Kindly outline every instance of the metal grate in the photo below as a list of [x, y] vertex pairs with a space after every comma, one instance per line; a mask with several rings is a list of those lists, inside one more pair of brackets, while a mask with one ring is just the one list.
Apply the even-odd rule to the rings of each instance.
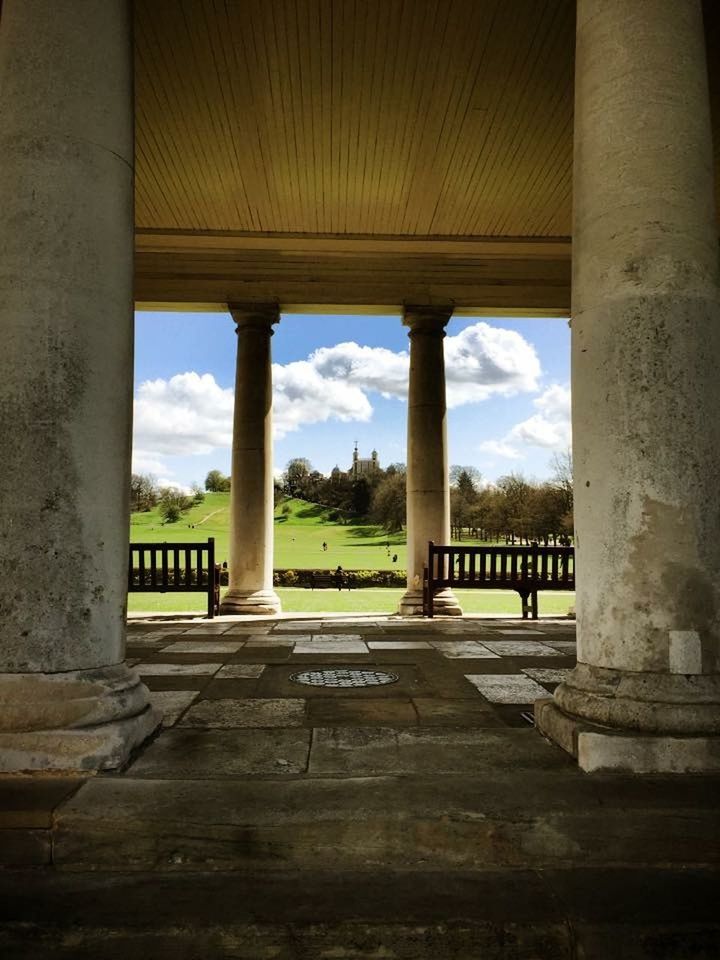
[[325, 669], [307, 670], [291, 675], [290, 679], [296, 683], [305, 685], [342, 688], [357, 688], [390, 684], [398, 681], [398, 676], [389, 672], [358, 669], [340, 668], [336, 669]]

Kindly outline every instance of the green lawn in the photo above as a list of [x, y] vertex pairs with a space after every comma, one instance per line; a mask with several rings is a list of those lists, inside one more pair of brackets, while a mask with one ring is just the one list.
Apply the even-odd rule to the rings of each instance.
[[[345, 569], [405, 569], [406, 559], [405, 532], [389, 535], [379, 527], [359, 524], [342, 524], [328, 520], [329, 511], [317, 505], [298, 500], [285, 501], [291, 509], [288, 515], [282, 514], [282, 503], [275, 516], [275, 567], [281, 569], [334, 568], [339, 564]], [[219, 563], [228, 558], [229, 516], [229, 493], [208, 493], [204, 502], [193, 508], [178, 523], [164, 524], [157, 510], [131, 514], [130, 538], [132, 542], [176, 542], [205, 540], [212, 535], [216, 541], [216, 558]], [[277, 588], [285, 610], [291, 612], [394, 612], [403, 590], [394, 588], [372, 588], [353, 591], [320, 590], [312, 591], [300, 588]], [[201, 612], [206, 608], [203, 594], [129, 594], [129, 611], [166, 612]], [[519, 595], [511, 591], [457, 591], [461, 604], [467, 613], [520, 613]], [[574, 601], [574, 593], [539, 593], [540, 614], [565, 614]], [[396, 553], [399, 559], [393, 565], [392, 558]], [[323, 541], [328, 544], [327, 552], [322, 549]], [[480, 541], [462, 541], [469, 545]]]
[[[361, 524], [344, 524], [328, 521], [329, 511], [318, 505], [299, 500], [289, 500], [290, 514], [282, 514], [282, 505], [276, 510], [274, 566], [281, 569], [334, 568], [340, 564], [345, 570], [362, 569], [406, 569], [406, 533], [388, 534], [380, 527]], [[132, 513], [129, 539], [133, 542], [176, 542], [204, 540], [211, 536], [216, 539], [216, 559], [220, 562], [228, 559], [229, 517], [229, 493], [208, 493], [203, 503], [187, 512], [178, 523], [164, 524], [157, 509], [146, 513]], [[328, 544], [327, 552], [322, 549], [323, 541]], [[398, 556], [397, 563], [391, 562], [394, 555]], [[478, 541], [463, 541], [469, 545]]]
[[[284, 612], [335, 612], [360, 613], [365, 612], [394, 613], [403, 590], [391, 588], [371, 588], [352, 591], [323, 590], [313, 591], [301, 588], [278, 588], [277, 593], [281, 597]], [[200, 594], [130, 594], [128, 607], [130, 611], [177, 613], [204, 612], [204, 597]], [[456, 593], [465, 613], [508, 614], [520, 616], [520, 601], [518, 595], [512, 591], [487, 590], [483, 591], [460, 591]], [[565, 615], [574, 603], [574, 593], [557, 592], [543, 594], [539, 593], [539, 611], [541, 615]]]

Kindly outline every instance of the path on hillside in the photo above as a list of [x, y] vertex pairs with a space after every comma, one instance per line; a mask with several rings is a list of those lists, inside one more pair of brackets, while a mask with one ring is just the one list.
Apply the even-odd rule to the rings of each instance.
[[220, 508], [213, 511], [207, 515], [201, 520], [196, 523], [195, 526], [196, 528], [203, 524], [215, 515], [222, 512], [224, 508]]

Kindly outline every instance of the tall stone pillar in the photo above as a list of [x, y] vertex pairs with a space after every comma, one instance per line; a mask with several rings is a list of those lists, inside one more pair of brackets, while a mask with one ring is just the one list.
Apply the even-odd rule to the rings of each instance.
[[578, 665], [550, 702], [540, 702], [536, 712], [540, 728], [577, 757], [582, 768], [680, 772], [720, 769], [720, 499], [717, 492], [720, 473], [720, 300], [709, 108], [700, 0], [656, 0], [651, 4], [611, 0], [579, 0], [577, 26], [573, 261], [573, 419], [578, 575], [577, 583]]
[[159, 723], [144, 686], [124, 662], [129, 512], [130, 445], [133, 371], [133, 132], [130, 4], [124, 0], [3, 0], [0, 34], [0, 367], [0, 512], [0, 770], [89, 770], [118, 766]]
[[[427, 561], [428, 541], [450, 543], [450, 515], [444, 358], [443, 343], [446, 325], [452, 314], [452, 308], [426, 307], [405, 307], [403, 323], [409, 327], [410, 359], [408, 402], [407, 468], [407, 588], [398, 608], [401, 615], [422, 614], [422, 580], [423, 566]], [[439, 592], [435, 599], [435, 612], [439, 615], [461, 615], [462, 611], [453, 593], [447, 589]]]
[[230, 581], [221, 609], [225, 614], [255, 614], [272, 615], [281, 612], [280, 600], [273, 588], [273, 527], [274, 507], [272, 443], [272, 393], [271, 344], [272, 328], [279, 320], [279, 307], [275, 304], [239, 304], [230, 306], [238, 335], [231, 480]]

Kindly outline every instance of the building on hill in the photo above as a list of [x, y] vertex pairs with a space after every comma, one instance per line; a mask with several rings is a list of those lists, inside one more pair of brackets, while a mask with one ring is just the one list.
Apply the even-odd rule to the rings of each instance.
[[370, 458], [360, 458], [356, 441], [353, 453], [353, 461], [347, 475], [352, 480], [357, 480], [361, 478], [376, 473], [380, 468], [377, 450], [372, 450]]

